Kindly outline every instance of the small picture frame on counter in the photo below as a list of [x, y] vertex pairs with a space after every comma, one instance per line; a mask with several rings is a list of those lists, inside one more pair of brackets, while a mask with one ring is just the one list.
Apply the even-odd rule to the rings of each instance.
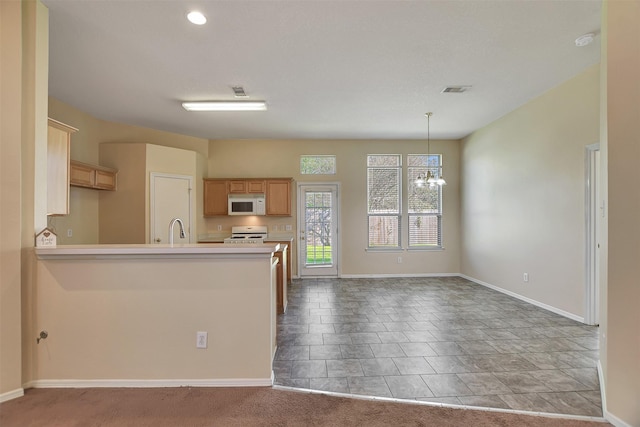
[[52, 230], [48, 228], [44, 228], [43, 230], [36, 234], [35, 239], [35, 247], [56, 247], [57, 241], [57, 236]]

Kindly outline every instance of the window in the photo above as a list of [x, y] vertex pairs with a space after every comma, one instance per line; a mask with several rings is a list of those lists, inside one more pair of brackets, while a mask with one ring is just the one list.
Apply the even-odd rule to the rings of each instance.
[[441, 176], [441, 155], [430, 154], [428, 155], [408, 155], [407, 162], [408, 197], [408, 245], [410, 249], [418, 249], [441, 248], [442, 244], [441, 232], [442, 228], [442, 194], [440, 185], [419, 185], [415, 183], [418, 176], [425, 177], [428, 171], [437, 179]]
[[300, 161], [300, 174], [320, 174], [331, 175], [336, 173], [336, 155], [302, 155]]
[[367, 188], [368, 210], [368, 248], [391, 249], [400, 247], [401, 199], [402, 160], [400, 155], [367, 155]]

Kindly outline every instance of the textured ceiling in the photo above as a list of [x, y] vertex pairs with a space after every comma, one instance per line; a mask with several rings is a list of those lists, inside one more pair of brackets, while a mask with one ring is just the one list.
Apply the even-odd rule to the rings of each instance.
[[[426, 130], [425, 112], [432, 111], [431, 138], [462, 138], [600, 61], [600, 37], [587, 47], [577, 48], [573, 40], [585, 33], [599, 31], [601, 0], [402, 1], [398, 0], [260, 0], [256, 1], [148, 0], [42, 0], [50, 12], [50, 95], [98, 118], [211, 139], [279, 138], [376, 139], [425, 139]], [[267, 112], [188, 113], [181, 106], [181, 100], [234, 100], [232, 86], [242, 85], [252, 100], [266, 100]], [[203, 27], [190, 24], [184, 16], [193, 9], [202, 11], [210, 20]], [[472, 85], [470, 90], [461, 94], [441, 94], [447, 85]]]

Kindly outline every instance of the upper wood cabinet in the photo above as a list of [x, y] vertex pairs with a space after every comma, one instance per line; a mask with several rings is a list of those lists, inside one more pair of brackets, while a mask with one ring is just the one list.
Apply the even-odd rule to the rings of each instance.
[[228, 181], [228, 192], [234, 194], [259, 193], [265, 193], [265, 180], [259, 179], [252, 179], [242, 180], [234, 179]]
[[291, 179], [270, 179], [266, 181], [266, 214], [276, 216], [291, 216]]
[[265, 194], [266, 204], [266, 215], [281, 216], [291, 216], [291, 178], [265, 179], [235, 179], [213, 178], [204, 178], [204, 197], [203, 216], [219, 216], [228, 214], [228, 194], [237, 194], [260, 193]]
[[72, 160], [70, 163], [70, 185], [101, 190], [116, 190], [117, 184], [117, 170], [100, 166], [87, 164]]
[[67, 215], [69, 212], [69, 188], [70, 166], [70, 144], [71, 134], [77, 131], [77, 129], [55, 120], [49, 118], [48, 123], [47, 146], [47, 215]]
[[205, 216], [227, 215], [228, 211], [228, 194], [229, 182], [225, 179], [204, 179], [204, 184], [203, 191], [204, 195], [203, 214]]

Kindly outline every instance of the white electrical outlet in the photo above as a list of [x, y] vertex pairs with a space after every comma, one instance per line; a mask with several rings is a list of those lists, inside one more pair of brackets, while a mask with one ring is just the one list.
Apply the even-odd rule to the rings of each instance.
[[290, 231], [292, 230], [292, 226], [288, 224], [286, 226], [286, 231]]
[[528, 273], [525, 272], [523, 275], [523, 281], [525, 282], [529, 282], [529, 277]]
[[72, 229], [68, 229], [67, 232], [67, 237], [71, 237], [73, 236], [73, 232]]
[[197, 334], [197, 338], [196, 347], [199, 348], [205, 349], [207, 348], [208, 340], [208, 333], [203, 331], [198, 331]]
[[403, 257], [399, 256], [397, 258], [397, 263], [400, 264], [403, 262], [402, 258]]
[[217, 228], [218, 231], [221, 231], [222, 229], [222, 225], [218, 225]]

